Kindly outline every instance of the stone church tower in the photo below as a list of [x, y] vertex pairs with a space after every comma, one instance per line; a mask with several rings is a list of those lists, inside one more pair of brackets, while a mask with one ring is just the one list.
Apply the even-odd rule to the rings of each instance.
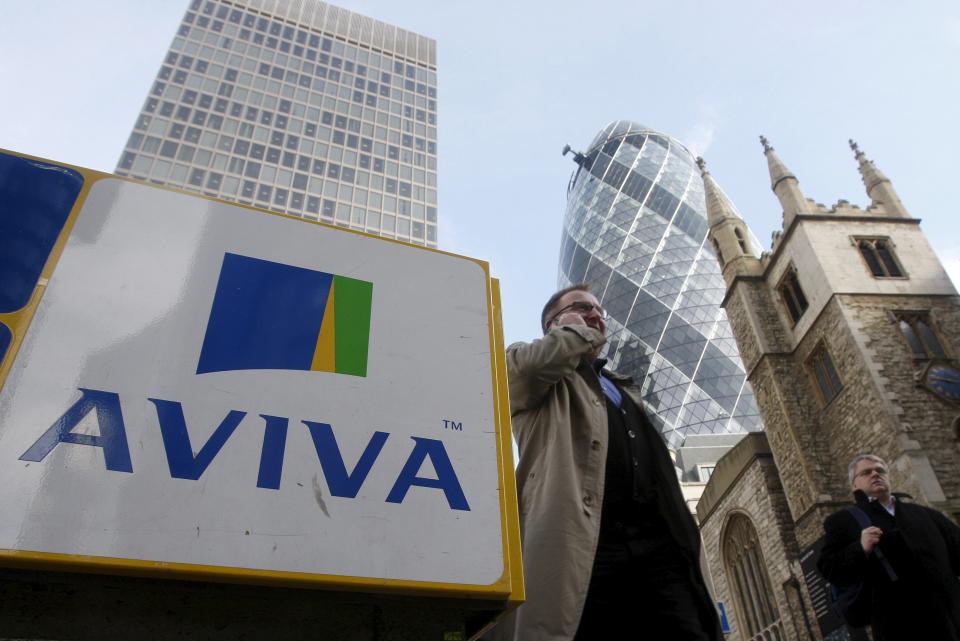
[[[855, 455], [868, 451], [889, 461], [893, 487], [960, 520], [960, 374], [955, 367], [960, 357], [960, 297], [914, 218], [901, 202], [888, 178], [850, 141], [871, 204], [864, 210], [842, 199], [829, 209], [803, 196], [797, 179], [762, 136], [772, 188], [783, 210], [783, 230], [775, 234], [771, 251], [758, 256], [745, 224], [700, 160], [706, 191], [710, 237], [728, 289], [723, 302], [766, 426], [766, 434], [747, 439], [719, 463], [697, 510], [719, 597], [731, 600], [741, 640], [751, 639], [775, 620], [785, 638], [831, 638], [820, 619], [824, 596], [813, 588], [799, 559], [817, 545], [825, 516], [852, 502], [846, 467]], [[770, 589], [770, 604], [747, 604], [735, 592], [754, 579], [735, 578], [739, 556], [755, 554], [770, 576], [755, 579]], [[756, 529], [775, 528], [776, 536], [757, 537]]]

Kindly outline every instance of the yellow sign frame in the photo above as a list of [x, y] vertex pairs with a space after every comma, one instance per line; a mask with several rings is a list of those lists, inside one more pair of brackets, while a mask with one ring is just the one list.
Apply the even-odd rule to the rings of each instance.
[[[14, 568], [247, 584], [310, 588], [336, 591], [493, 600], [507, 603], [506, 612], [524, 601], [524, 592], [518, 507], [514, 470], [499, 281], [490, 277], [489, 263], [438, 249], [419, 246], [358, 231], [197, 194], [187, 193], [192, 197], [236, 206], [270, 215], [333, 228], [346, 232], [469, 260], [481, 267], [486, 277], [488, 304], [488, 318], [500, 501], [501, 530], [504, 570], [499, 579], [488, 585], [478, 586], [461, 584], [319, 574], [139, 560], [6, 549], [0, 549], [0, 566]], [[44, 266], [37, 284], [26, 306], [12, 313], [0, 313], [0, 320], [10, 328], [13, 338], [0, 364], [0, 390], [4, 384], [51, 276], [55, 270], [80, 211], [93, 185], [103, 179], [116, 179], [145, 185], [140, 181], [7, 150], [0, 148], [0, 153], [73, 170], [83, 177], [83, 185]], [[183, 193], [179, 190], [150, 184], [151, 188]]]

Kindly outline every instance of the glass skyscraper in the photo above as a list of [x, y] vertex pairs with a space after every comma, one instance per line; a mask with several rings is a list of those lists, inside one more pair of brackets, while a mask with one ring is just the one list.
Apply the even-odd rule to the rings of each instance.
[[762, 422], [721, 302], [726, 290], [713, 249], [707, 238], [707, 218], [703, 182], [691, 153], [674, 139], [632, 122], [618, 121], [608, 125], [576, 159], [579, 165], [569, 184], [559, 263], [559, 287], [586, 281], [611, 316], [607, 322], [609, 339], [607, 355], [614, 369], [639, 381], [652, 417], [670, 447], [678, 448], [688, 434], [735, 433], [762, 429]]
[[191, 0], [117, 166], [115, 173], [429, 246], [437, 246], [436, 41], [316, 0]]

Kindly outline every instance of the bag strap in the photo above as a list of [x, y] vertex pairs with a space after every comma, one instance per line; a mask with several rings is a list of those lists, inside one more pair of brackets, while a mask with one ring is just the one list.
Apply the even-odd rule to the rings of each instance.
[[[849, 506], [847, 509], [857, 522], [862, 530], [873, 526], [872, 521], [867, 513], [857, 505]], [[898, 580], [897, 574], [883, 554], [878, 545], [874, 547], [872, 552], [876, 557], [885, 571], [890, 581], [894, 582]]]

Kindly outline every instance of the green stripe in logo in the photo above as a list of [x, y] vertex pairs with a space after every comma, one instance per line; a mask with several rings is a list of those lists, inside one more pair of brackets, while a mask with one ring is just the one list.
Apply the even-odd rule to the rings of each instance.
[[339, 373], [366, 377], [371, 312], [372, 290], [373, 286], [371, 282], [335, 275], [334, 282], [335, 344], [335, 371]]

